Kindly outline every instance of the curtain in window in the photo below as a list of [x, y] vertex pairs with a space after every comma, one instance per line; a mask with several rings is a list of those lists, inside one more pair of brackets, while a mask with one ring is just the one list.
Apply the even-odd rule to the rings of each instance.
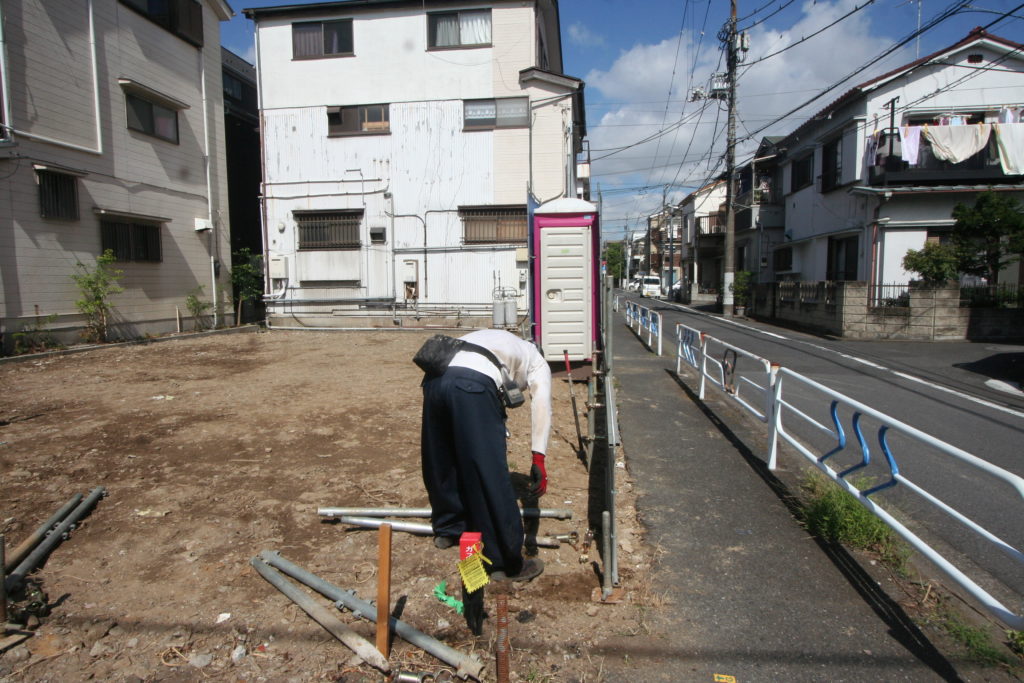
[[176, 112], [165, 108], [153, 105], [154, 133], [158, 136], [173, 141], [177, 142], [178, 138]]
[[489, 10], [482, 11], [467, 11], [459, 13], [459, 27], [461, 34], [461, 45], [468, 45], [491, 44], [491, 14]]
[[323, 45], [322, 38], [322, 25], [319, 23], [298, 23], [292, 25], [293, 49], [293, 57], [300, 57], [317, 56], [322, 54]]
[[466, 102], [464, 108], [465, 125], [468, 127], [475, 126], [494, 126], [496, 121], [496, 104], [494, 100], [482, 100], [484, 101]]
[[460, 44], [459, 39], [459, 18], [457, 14], [444, 15], [431, 15], [430, 19], [432, 26], [431, 47], [441, 47], [456, 46]]
[[497, 126], [527, 126], [529, 121], [528, 114], [528, 102], [527, 98], [505, 98], [496, 100], [496, 104]]
[[323, 54], [345, 54], [353, 52], [351, 36], [351, 23], [346, 21], [344, 22], [332, 22], [323, 24], [324, 47]]

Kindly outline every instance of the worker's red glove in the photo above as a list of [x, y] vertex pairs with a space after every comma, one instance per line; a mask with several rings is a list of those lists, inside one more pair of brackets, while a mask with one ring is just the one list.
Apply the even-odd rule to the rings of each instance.
[[547, 477], [545, 465], [545, 456], [543, 453], [533, 452], [532, 466], [530, 471], [531, 481], [530, 491], [536, 496], [540, 496], [545, 494], [547, 487]]

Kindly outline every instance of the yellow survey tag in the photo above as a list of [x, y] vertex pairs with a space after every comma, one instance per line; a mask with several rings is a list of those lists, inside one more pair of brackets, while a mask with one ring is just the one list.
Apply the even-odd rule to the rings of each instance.
[[482, 553], [480, 549], [478, 549], [465, 559], [459, 561], [458, 568], [464, 585], [467, 592], [471, 593], [485, 586], [489, 581], [489, 577], [483, 565], [483, 562], [491, 563]]
[[713, 680], [717, 683], [736, 683], [737, 679], [731, 675], [717, 674], [717, 673], [713, 675]]

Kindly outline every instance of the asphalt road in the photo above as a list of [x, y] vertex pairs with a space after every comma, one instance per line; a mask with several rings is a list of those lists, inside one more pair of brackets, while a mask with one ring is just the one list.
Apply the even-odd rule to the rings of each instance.
[[[664, 315], [663, 340], [665, 355], [675, 356], [675, 326], [679, 322], [810, 378], [861, 403], [1017, 475], [1024, 476], [1024, 394], [1017, 387], [1024, 386], [1024, 345], [959, 342], [869, 342], [828, 339], [743, 319], [728, 319], [662, 300], [630, 298]], [[918, 442], [889, 433], [887, 443], [902, 475], [1016, 548], [1024, 550], [1024, 502], [1019, 493], [984, 472]], [[976, 581], [1020, 615], [1024, 599], [1024, 564], [1009, 557], [902, 486], [876, 494], [874, 499], [912, 522], [911, 527]], [[878, 424], [865, 417], [858, 423], [873, 463], [856, 474], [873, 485], [890, 479], [878, 438]], [[829, 400], [792, 382], [783, 386], [786, 398], [824, 426], [833, 427]], [[863, 459], [851, 415], [838, 413], [847, 435], [847, 446], [828, 461], [837, 472], [857, 464]], [[736, 385], [755, 406], [761, 400], [753, 383], [766, 384], [755, 363], [741, 357], [736, 360]], [[789, 417], [786, 426], [822, 454], [835, 447], [835, 442], [809, 423]], [[708, 354], [721, 359], [722, 346]]]

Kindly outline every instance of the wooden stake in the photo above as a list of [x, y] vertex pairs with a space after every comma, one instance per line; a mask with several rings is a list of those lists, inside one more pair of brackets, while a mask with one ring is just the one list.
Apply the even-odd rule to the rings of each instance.
[[378, 650], [385, 658], [389, 658], [390, 612], [391, 554], [391, 534], [392, 528], [390, 524], [384, 523], [379, 528], [379, 556], [378, 579], [376, 634], [376, 645]]

